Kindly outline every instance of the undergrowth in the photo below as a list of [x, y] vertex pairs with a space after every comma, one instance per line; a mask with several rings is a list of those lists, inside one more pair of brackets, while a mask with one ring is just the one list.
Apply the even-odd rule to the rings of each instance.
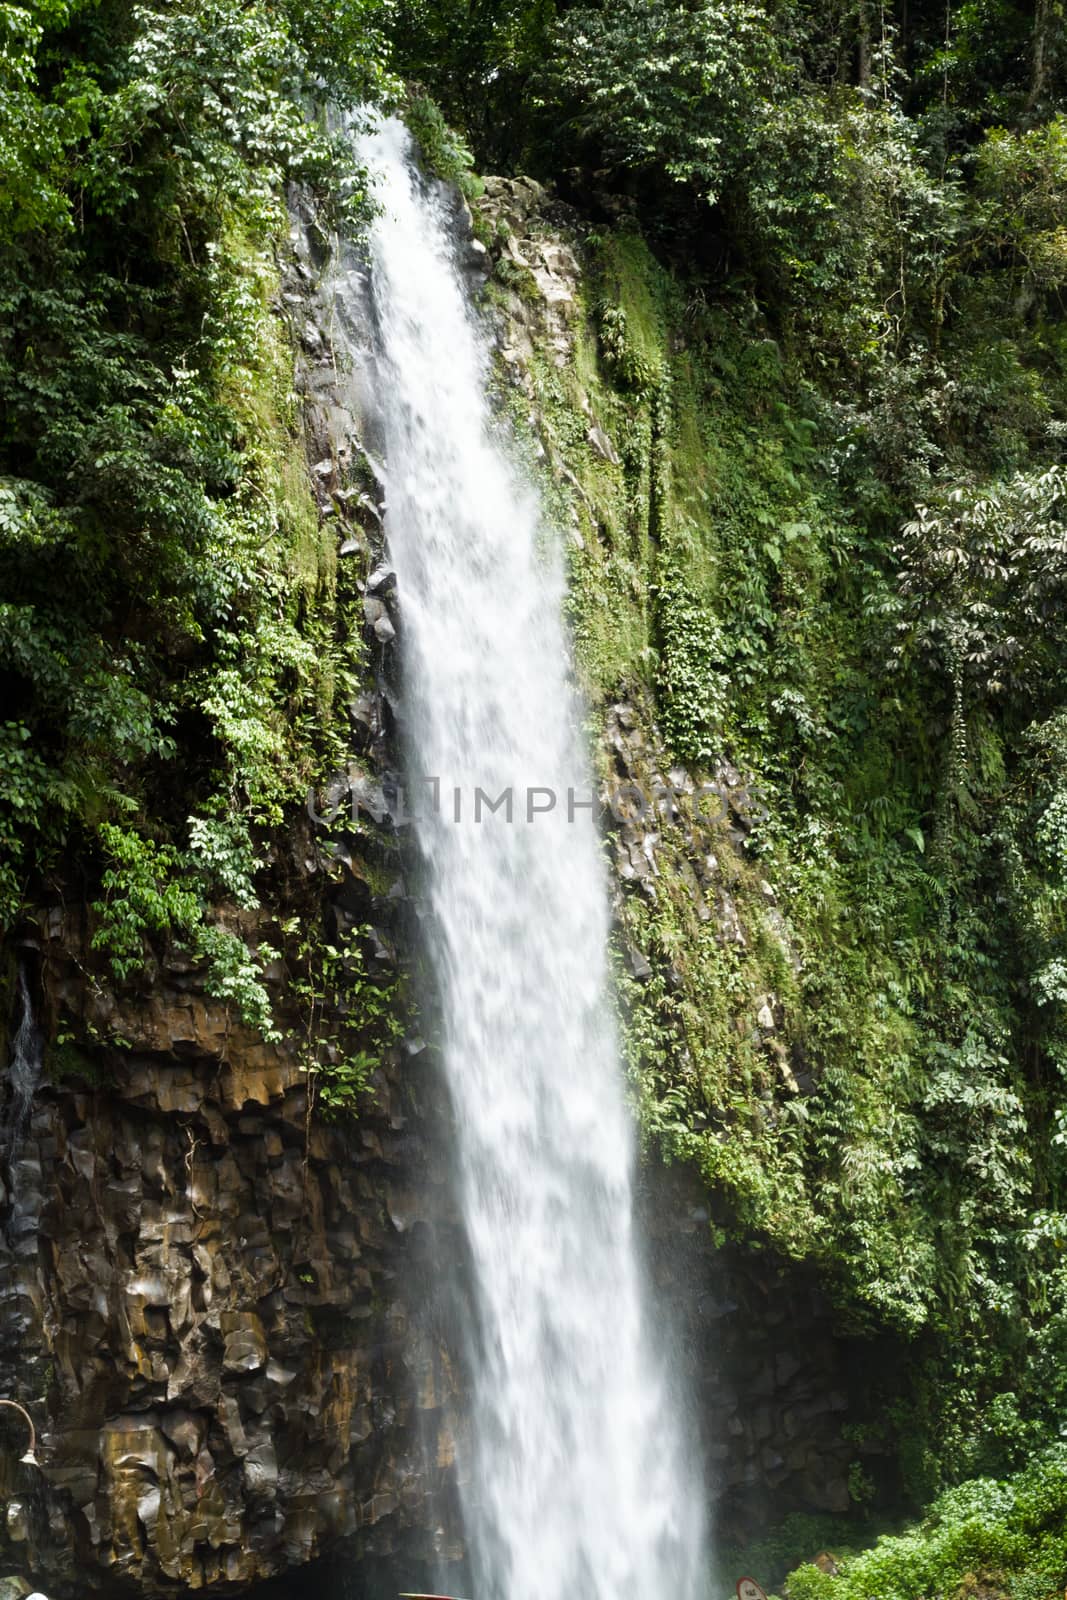
[[1067, 1449], [1059, 1444], [1012, 1477], [973, 1479], [945, 1492], [928, 1508], [921, 1522], [899, 1533], [884, 1534], [869, 1548], [850, 1551], [831, 1549], [833, 1572], [807, 1562], [792, 1569], [779, 1592], [788, 1600], [966, 1600], [1059, 1600], [1067, 1580]]
[[[1056, 662], [1065, 597], [1063, 486], [1048, 451], [994, 488], [928, 484], [916, 510], [895, 452], [912, 395], [898, 396], [899, 416], [869, 413], [863, 437], [842, 434], [842, 408], [742, 295], [710, 298], [627, 227], [590, 230], [571, 355], [562, 365], [536, 352], [531, 366], [550, 505], [565, 534], [575, 652], [592, 702], [632, 701], [652, 742], [648, 773], [682, 759], [699, 781], [729, 759], [761, 801], [753, 816], [694, 842], [683, 826], [660, 826], [654, 887], [623, 896], [617, 983], [631, 1074], [644, 1134], [668, 1157], [694, 1163], [717, 1198], [716, 1228], [819, 1264], [849, 1326], [935, 1337], [939, 1378], [895, 1418], [900, 1448], [926, 1463], [909, 1485], [914, 1502], [1003, 1456], [1002, 1397], [1024, 1431], [1057, 1419], [1067, 1398], [1061, 1379], [1039, 1376], [1026, 1338], [1058, 1339], [1064, 1317], [1058, 1204], [1064, 1178], [1059, 1062], [1067, 1060], [1058, 940], [1063, 926], [1058, 755], [1067, 685]], [[1029, 425], [1008, 391], [993, 452], [1019, 462]], [[942, 331], [943, 358], [973, 366], [983, 359], [981, 328]], [[992, 472], [961, 433], [952, 462], [960, 473]], [[1063, 404], [1055, 363], [1045, 376], [1044, 405]], [[630, 950], [639, 950], [650, 971], [631, 977]]]

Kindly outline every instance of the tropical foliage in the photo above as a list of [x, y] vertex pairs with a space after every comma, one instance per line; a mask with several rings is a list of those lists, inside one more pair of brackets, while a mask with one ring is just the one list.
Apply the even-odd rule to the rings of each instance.
[[[603, 0], [343, 0], [328, 12], [302, 0], [46, 0], [0, 7], [0, 911], [11, 924], [56, 882], [83, 892], [98, 950], [131, 982], [153, 939], [180, 938], [204, 966], [211, 991], [269, 1032], [263, 969], [277, 952], [244, 940], [296, 796], [342, 752], [336, 707], [358, 659], [358, 639], [300, 460], [276, 259], [288, 181], [308, 184], [337, 223], [359, 221], [363, 180], [314, 105], [379, 100], [403, 76], [428, 164], [478, 198], [473, 164], [553, 179], [585, 233], [586, 278], [571, 364], [536, 351], [530, 369], [541, 420], [580, 491], [570, 600], [579, 655], [594, 700], [631, 699], [698, 778], [727, 757], [761, 794], [761, 807], [712, 853], [743, 937], [725, 940], [669, 851], [654, 895], [627, 898], [621, 936], [645, 955], [647, 976], [620, 967], [620, 1004], [647, 1138], [706, 1175], [719, 1229], [818, 1263], [851, 1325], [892, 1329], [915, 1344], [911, 1391], [884, 1408], [915, 1503], [968, 1474], [993, 1479], [941, 1504], [924, 1530], [849, 1567], [842, 1594], [966, 1593], [967, 1573], [1020, 1572], [1018, 1595], [1042, 1596], [1067, 1575], [1044, 1505], [1059, 1508], [1060, 1457], [1006, 1482], [1064, 1424], [1067, 1321], [1067, 477], [1067, 131], [1062, 0], [974, 0], [873, 7], [868, 0]], [[308, 1017], [305, 1057], [326, 1106], [349, 1109], [394, 1030], [394, 992], [370, 976], [362, 942], [308, 940], [280, 922], [290, 988]], [[615, 463], [590, 448], [590, 411], [618, 448]], [[525, 281], [513, 260], [493, 287], [503, 295]], [[790, 1592], [815, 1596], [827, 1583], [806, 1572]]]
[[362, 189], [346, 143], [307, 115], [322, 86], [349, 104], [379, 92], [385, 80], [377, 11], [363, 0], [349, 0], [326, 17], [312, 8], [213, 1], [141, 5], [60, 3], [1, 7], [3, 92], [0, 102], [0, 562], [4, 772], [0, 784], [0, 915], [10, 923], [47, 874], [80, 864], [99, 918], [94, 940], [126, 978], [140, 966], [145, 936], [174, 931], [209, 963], [215, 987], [262, 1027], [270, 1024], [256, 959], [232, 933], [204, 919], [213, 900], [254, 907], [264, 830], [276, 824], [331, 742], [329, 708], [344, 658], [330, 632], [332, 551], [306, 547], [318, 520], [293, 454], [291, 362], [272, 303], [287, 181], [309, 184], [336, 217], [358, 211]]
[[[585, 316], [568, 369], [534, 363], [543, 424], [578, 485], [582, 541], [571, 557], [575, 634], [592, 696], [649, 707], [672, 755], [707, 775], [724, 756], [749, 776], [765, 807], [734, 845], [715, 846], [719, 886], [748, 928], [744, 946], [701, 919], [683, 840], [666, 829], [655, 892], [626, 898], [622, 935], [652, 970], [637, 980], [621, 959], [619, 988], [644, 1128], [665, 1154], [702, 1167], [726, 1231], [819, 1261], [853, 1324], [897, 1327], [920, 1348], [911, 1400], [889, 1408], [914, 1501], [959, 1475], [1020, 1465], [1016, 1446], [1059, 1431], [1066, 1396], [1039, 1349], [1060, 1348], [1067, 972], [1063, 956], [1064, 438], [1067, 433], [1067, 135], [1062, 7], [989, 0], [957, 7], [676, 2], [447, 8], [405, 0], [396, 58], [440, 96], [482, 157], [552, 178], [589, 221]], [[612, 469], [586, 443], [591, 412], [621, 458]], [[439, 49], [445, 14], [460, 21], [465, 64]]]

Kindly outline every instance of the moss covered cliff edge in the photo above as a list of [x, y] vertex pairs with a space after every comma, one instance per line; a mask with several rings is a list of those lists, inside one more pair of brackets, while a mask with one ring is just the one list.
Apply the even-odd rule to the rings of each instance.
[[[366, 185], [339, 137], [303, 110], [326, 87], [341, 104], [401, 96], [385, 67], [426, 79], [478, 151], [475, 159], [422, 89], [403, 95], [429, 168], [461, 184], [473, 211], [472, 282], [497, 333], [498, 394], [567, 556], [576, 671], [585, 685], [615, 900], [617, 997], [652, 1194], [667, 1194], [704, 1260], [771, 1284], [822, 1354], [799, 1379], [778, 1333], [744, 1381], [773, 1387], [768, 1410], [713, 1393], [707, 1411], [765, 1490], [818, 1478], [810, 1509], [917, 1510], [958, 1480], [1004, 1477], [1051, 1449], [1047, 1479], [952, 1502], [946, 1517], [1008, 1529], [971, 1577], [1038, 1596], [1063, 1587], [1059, 1546], [1037, 1551], [1064, 1472], [1054, 1453], [1064, 1410], [1065, 745], [1064, 310], [1067, 156], [1055, 7], [972, 6], [872, 22], [867, 9], [671, 7], [528, 8], [450, 18], [433, 6], [343, 6], [328, 30], [313, 9], [203, 5], [7, 7], [0, 344], [3, 756], [0, 802], [5, 958], [14, 1069], [8, 1078], [9, 1387], [84, 1437], [51, 1533], [9, 1515], [9, 1546], [39, 1545], [68, 1585], [73, 1549], [143, 1585], [246, 1583], [362, 1529], [367, 1549], [422, 1560], [436, 1538], [404, 1406], [433, 1414], [442, 1487], [462, 1409], [446, 1346], [407, 1327], [410, 1295], [392, 1292], [393, 1246], [448, 1209], [433, 1149], [432, 1015], [413, 1017], [409, 861], [391, 812], [393, 659], [403, 606], [382, 563], [378, 485], [347, 404], [317, 283], [337, 238], [359, 233]], [[201, 1233], [254, 1220], [267, 1277], [206, 1293]], [[281, 1392], [290, 1351], [311, 1362], [310, 1432]], [[704, 1306], [690, 1321], [692, 1364], [712, 1361], [715, 1315]], [[216, 1215], [199, 1171], [209, 1147], [231, 1175]], [[842, 1378], [855, 1340], [881, 1353], [852, 1392]], [[384, 820], [350, 826], [339, 806], [355, 787]], [[905, 1564], [870, 1593], [937, 1587]], [[81, 1262], [68, 1253], [73, 1216], [97, 1215]], [[666, 93], [644, 95], [637, 60]], [[359, 1194], [340, 1176], [363, 1161]]]

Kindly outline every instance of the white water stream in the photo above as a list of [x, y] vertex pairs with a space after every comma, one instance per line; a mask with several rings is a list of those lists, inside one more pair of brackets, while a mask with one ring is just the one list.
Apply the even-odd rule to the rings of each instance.
[[42, 1068], [42, 1042], [40, 1030], [34, 1015], [32, 997], [25, 969], [20, 963], [17, 979], [18, 1021], [11, 1040], [9, 1074], [11, 1089], [11, 1100], [7, 1111], [6, 1154], [9, 1162], [13, 1161], [25, 1136]]
[[[440, 811], [433, 814], [429, 782], [418, 828], [433, 915], [430, 938], [442, 996], [445, 1064], [455, 1109], [458, 1186], [473, 1262], [473, 1458], [460, 1463], [475, 1600], [692, 1600], [704, 1591], [703, 1484], [688, 1455], [664, 1361], [652, 1336], [657, 1311], [645, 1303], [632, 1226], [633, 1143], [607, 990], [607, 891], [590, 811], [567, 818], [568, 788], [583, 800], [592, 792], [561, 616], [562, 572], [546, 541], [537, 498], [515, 473], [498, 441], [486, 397], [488, 354], [454, 260], [452, 217], [437, 188], [414, 177], [406, 130], [392, 121], [361, 140], [361, 156], [378, 176], [382, 214], [373, 228], [371, 278], [379, 341], [377, 380], [387, 493], [386, 531], [400, 595], [407, 753], [413, 776], [439, 781]], [[514, 811], [473, 814], [477, 788], [493, 800], [511, 789]], [[530, 789], [555, 793], [556, 807], [526, 820]]]

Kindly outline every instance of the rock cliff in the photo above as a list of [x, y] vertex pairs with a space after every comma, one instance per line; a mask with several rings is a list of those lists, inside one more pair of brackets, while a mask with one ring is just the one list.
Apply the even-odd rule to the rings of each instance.
[[[91, 953], [85, 910], [74, 900], [44, 907], [20, 950], [34, 1017], [44, 1036], [43, 1069], [24, 1130], [8, 1139], [0, 1262], [0, 1392], [23, 1399], [39, 1425], [41, 1472], [17, 1464], [17, 1426], [2, 1419], [3, 1568], [59, 1597], [94, 1590], [164, 1595], [188, 1588], [237, 1589], [298, 1567], [346, 1540], [346, 1560], [379, 1559], [411, 1573], [462, 1559], [452, 1472], [464, 1393], [449, 1331], [462, 1311], [462, 1250], [447, 1184], [448, 1102], [429, 1048], [415, 1034], [384, 1052], [357, 1119], [330, 1123], [309, 1102], [309, 1083], [292, 1042], [267, 1043], [238, 1024], [178, 950], [159, 951], [142, 983], [116, 989]], [[772, 1260], [717, 1250], [700, 1181], [648, 1164], [642, 1189], [657, 1290], [679, 1308], [679, 1357], [702, 1395], [703, 1431], [727, 1531], [739, 1534], [790, 1508], [844, 1510], [852, 1449], [840, 1430], [855, 1401], [850, 1345], [835, 1335], [831, 1309], [813, 1284]], [[333, 829], [331, 847], [300, 817], [284, 845], [288, 878], [330, 927], [369, 926], [382, 964], [417, 960], [417, 874], [396, 807], [392, 653], [403, 610], [382, 562], [367, 373], [346, 368], [332, 342], [339, 320], [359, 318], [359, 258], [329, 263], [311, 215], [301, 206], [279, 311], [292, 335], [310, 473], [321, 517], [336, 525], [339, 559], [356, 564], [366, 626], [366, 680], [352, 702], [352, 764], [328, 798], [371, 797], [379, 822]], [[457, 204], [457, 224], [478, 280], [492, 263], [501, 363], [526, 398], [531, 357], [565, 364], [578, 300], [580, 243], [540, 188], [517, 182], [490, 184], [480, 225], [493, 254], [474, 238]], [[730, 836], [744, 821], [726, 806], [717, 856], [687, 823], [684, 803], [669, 814], [611, 816], [622, 942], [638, 983], [644, 957], [626, 921], [627, 896], [654, 897], [663, 860], [690, 883], [695, 912], [729, 942], [746, 939]], [[603, 784], [668, 778], [675, 795], [693, 790], [688, 773], [665, 770], [654, 725], [641, 707], [618, 703], [604, 717]], [[785, 1094], [803, 1093], [766, 996], [761, 1020], [765, 1052]], [[565, 491], [583, 493], [535, 413], [532, 429]], [[280, 970], [272, 976], [276, 1011], [295, 1031], [300, 1023]], [[592, 415], [586, 439], [607, 462], [616, 448]]]
[[5, 1460], [9, 1555], [54, 1593], [131, 1581], [145, 1592], [243, 1584], [305, 1561], [339, 1536], [355, 1534], [359, 1548], [391, 1554], [405, 1542], [428, 1548], [436, 1525], [426, 1503], [439, 1463], [452, 1455], [446, 1413], [454, 1392], [446, 1356], [426, 1340], [412, 1306], [420, 1274], [418, 1235], [445, 1193], [440, 1151], [427, 1141], [415, 1107], [434, 1104], [418, 1054], [383, 1062], [357, 1128], [331, 1127], [308, 1111], [307, 1079], [285, 1049], [250, 1036], [200, 993], [180, 964], [163, 963], [150, 991], [126, 1000], [87, 979], [76, 925], [57, 914], [41, 944], [40, 985], [48, 1007], [86, 1043], [41, 1084], [23, 1144], [9, 1170], [0, 1379], [5, 1394], [22, 1394], [39, 1423], [41, 1475]]

